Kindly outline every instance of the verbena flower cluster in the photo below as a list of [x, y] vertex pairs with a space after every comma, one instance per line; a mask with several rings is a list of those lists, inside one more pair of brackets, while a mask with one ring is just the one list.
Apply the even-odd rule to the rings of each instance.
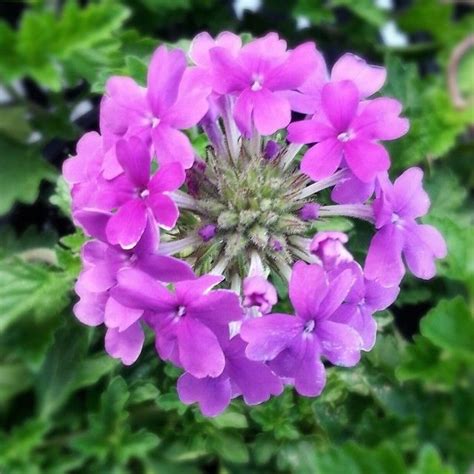
[[[418, 278], [429, 279], [435, 275], [435, 259], [446, 256], [446, 244], [437, 229], [416, 221], [429, 210], [429, 199], [422, 187], [422, 170], [410, 168], [392, 183], [387, 175], [391, 160], [382, 142], [402, 137], [410, 128], [407, 119], [400, 117], [402, 105], [393, 98], [375, 96], [386, 80], [386, 70], [349, 53], [341, 57], [329, 72], [321, 54], [311, 41], [292, 49], [274, 32], [243, 45], [239, 36], [226, 32], [214, 39], [205, 32], [193, 39], [189, 52], [160, 46], [150, 60], [146, 88], [128, 77], [110, 77], [100, 108], [100, 133], [86, 133], [77, 144], [77, 154], [64, 163], [64, 176], [71, 188], [74, 221], [90, 238], [82, 249], [83, 268], [75, 289], [80, 298], [73, 311], [82, 324], [106, 327], [105, 349], [128, 366], [136, 361], [143, 347], [145, 326], [153, 332], [158, 356], [184, 370], [177, 383], [178, 396], [185, 404], [198, 403], [203, 414], [215, 417], [240, 394], [248, 405], [264, 402], [290, 384], [303, 396], [319, 396], [325, 384], [325, 363], [348, 367], [358, 364], [361, 354], [374, 346], [377, 327], [373, 314], [395, 302], [406, 267]], [[335, 215], [365, 220], [375, 229], [364, 265], [358, 263], [345, 246], [349, 236], [337, 231], [315, 233], [317, 222]], [[278, 300], [274, 276], [287, 283], [294, 314], [274, 312]], [[198, 156], [188, 137], [200, 129], [209, 140], [203, 156]]]

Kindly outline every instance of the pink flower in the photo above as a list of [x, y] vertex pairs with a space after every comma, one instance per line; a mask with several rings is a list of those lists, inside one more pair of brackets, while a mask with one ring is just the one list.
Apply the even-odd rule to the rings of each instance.
[[348, 237], [345, 233], [334, 231], [325, 231], [317, 233], [311, 242], [310, 247], [310, 252], [319, 258], [323, 266], [326, 270], [330, 270], [334, 268], [339, 264], [352, 261], [353, 257], [350, 253], [343, 245], [348, 242]]
[[380, 181], [380, 187], [373, 205], [377, 231], [371, 242], [364, 268], [365, 276], [371, 280], [377, 279], [383, 286], [393, 286], [399, 283], [405, 272], [402, 255], [406, 264], [412, 273], [419, 278], [426, 279], [432, 278], [436, 274], [435, 259], [444, 258], [447, 253], [446, 243], [439, 231], [432, 226], [417, 223], [416, 219], [426, 214], [431, 203], [428, 196], [422, 187], [423, 171], [418, 168], [410, 168], [392, 183], [387, 178]]
[[139, 137], [131, 137], [128, 141], [120, 140], [116, 146], [118, 161], [125, 172], [105, 185], [99, 193], [104, 202], [104, 208], [108, 201], [108, 197], [111, 193], [117, 197], [117, 210], [108, 221], [106, 229], [107, 238], [110, 243], [128, 249], [134, 247], [142, 235], [148, 221], [150, 220], [166, 228], [172, 228], [175, 224], [179, 214], [177, 206], [167, 193], [177, 189], [184, 183], [185, 173], [180, 163], [176, 162], [163, 164], [155, 174], [151, 177], [151, 157], [148, 149]]
[[[101, 128], [104, 134], [111, 136], [110, 140], [133, 136], [140, 137], [147, 145], [152, 144], [157, 156], [158, 162], [162, 164], [178, 161], [186, 169], [190, 167], [194, 160], [194, 153], [188, 138], [180, 131], [196, 125], [206, 113], [209, 107], [207, 97], [211, 91], [209, 87], [196, 80], [196, 69], [187, 68], [185, 54], [180, 50], [168, 50], [165, 46], [161, 46], [155, 51], [148, 69], [147, 88], [139, 86], [131, 78], [118, 76], [110, 78], [106, 85], [106, 94], [101, 105]], [[107, 177], [115, 177], [112, 169]], [[115, 175], [121, 171], [116, 169]]]
[[326, 83], [321, 92], [321, 113], [312, 119], [294, 123], [288, 127], [288, 140], [298, 143], [317, 143], [307, 151], [301, 163], [301, 171], [315, 180], [323, 179], [333, 174], [344, 162], [359, 180], [369, 182], [374, 180], [377, 174], [386, 171], [390, 165], [390, 160], [387, 152], [376, 140], [393, 140], [405, 134], [408, 129], [408, 120], [399, 117], [401, 106], [395, 99], [379, 98], [359, 105], [360, 93], [352, 81], [345, 81]]
[[243, 306], [247, 308], [253, 307], [257, 307], [259, 311], [263, 314], [269, 313], [274, 305], [278, 302], [277, 293], [273, 285], [265, 278], [259, 275], [253, 275], [244, 279], [243, 284]]
[[234, 112], [234, 117], [239, 128], [244, 135], [248, 136], [252, 134], [253, 125], [263, 135], [269, 135], [288, 125], [291, 119], [291, 108], [290, 103], [281, 92], [295, 89], [302, 84], [309, 75], [315, 63], [315, 47], [313, 43], [306, 43], [291, 51], [287, 51], [286, 42], [280, 39], [277, 34], [271, 33], [262, 38], [254, 40], [242, 47], [235, 57], [227, 48], [221, 47], [212, 48], [209, 53], [212, 61], [213, 89], [220, 94], [231, 94], [236, 96]]

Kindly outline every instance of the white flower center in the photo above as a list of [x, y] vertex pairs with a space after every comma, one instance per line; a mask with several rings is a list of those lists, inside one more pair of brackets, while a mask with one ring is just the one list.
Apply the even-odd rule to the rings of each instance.
[[304, 332], [308, 334], [309, 333], [310, 333], [314, 330], [315, 324], [314, 320], [311, 320], [307, 322], [304, 327]]
[[186, 313], [186, 307], [184, 306], [179, 306], [177, 310], [177, 313], [176, 313], [178, 317], [181, 317], [185, 315]]
[[144, 199], [148, 197], [149, 195], [150, 194], [148, 189], [145, 189], [141, 191], [139, 195], [140, 197], [140, 198]]
[[350, 141], [354, 136], [352, 132], [350, 131], [345, 131], [347, 132], [340, 133], [337, 137], [338, 140], [344, 143]]
[[251, 86], [251, 90], [254, 91], [258, 91], [262, 89], [263, 80], [263, 76], [259, 74], [254, 74], [252, 77], [253, 83]]

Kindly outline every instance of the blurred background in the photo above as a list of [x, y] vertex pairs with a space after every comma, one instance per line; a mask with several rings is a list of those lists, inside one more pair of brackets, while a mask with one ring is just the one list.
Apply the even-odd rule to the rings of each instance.
[[[474, 19], [473, 1], [425, 0], [177, 0], [33, 1], [0, 1], [0, 474], [72, 473], [167, 473], [432, 474], [474, 472], [474, 235], [473, 231], [474, 141]], [[78, 251], [84, 239], [70, 222], [68, 191], [60, 176], [62, 162], [72, 152], [81, 133], [98, 128], [98, 105], [106, 78], [113, 74], [127, 74], [142, 82], [151, 52], [161, 42], [185, 46], [196, 33], [206, 30], [214, 35], [224, 30], [258, 35], [277, 30], [291, 45], [314, 39], [330, 65], [347, 50], [388, 68], [388, 81], [382, 93], [400, 99], [411, 122], [410, 134], [390, 145], [394, 175], [412, 164], [423, 167], [433, 207], [426, 221], [437, 226], [448, 240], [449, 256], [439, 264], [439, 276], [428, 283], [406, 277], [399, 299], [390, 310], [377, 314], [380, 331], [377, 344], [356, 369], [328, 368], [328, 385], [320, 398], [298, 398], [292, 391], [253, 409], [235, 401], [226, 413], [214, 419], [204, 419], [195, 408], [180, 404], [174, 387], [178, 371], [157, 361], [151, 339], [137, 364], [125, 368], [104, 353], [101, 329], [89, 330], [72, 317], [73, 285], [79, 269]], [[366, 250], [367, 241], [355, 244]]]

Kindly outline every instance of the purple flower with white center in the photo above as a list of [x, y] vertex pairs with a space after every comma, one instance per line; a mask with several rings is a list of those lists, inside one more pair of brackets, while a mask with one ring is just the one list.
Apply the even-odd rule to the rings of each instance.
[[302, 84], [311, 72], [315, 64], [315, 47], [313, 43], [306, 43], [291, 51], [287, 51], [286, 42], [282, 40], [274, 33], [270, 33], [263, 38], [254, 40], [242, 47], [236, 56], [223, 47], [214, 47], [209, 53], [212, 61], [213, 87], [214, 91], [220, 94], [231, 94], [236, 96], [234, 115], [235, 120], [241, 132], [248, 137], [252, 135], [253, 125], [261, 135], [269, 135], [288, 125], [291, 119], [291, 105], [281, 92], [295, 89]]
[[134, 269], [124, 269], [118, 275], [119, 285], [112, 290], [113, 297], [126, 306], [150, 311], [154, 316], [149, 319], [157, 334], [157, 349], [162, 359], [169, 359], [197, 378], [219, 376], [224, 369], [225, 359], [216, 331], [228, 330], [228, 323], [242, 319], [242, 311], [237, 294], [228, 290], [210, 290], [223, 280], [222, 276], [206, 275], [194, 280], [175, 283], [173, 292], [145, 273]]
[[234, 397], [242, 395], [246, 404], [255, 405], [266, 401], [273, 395], [282, 394], [283, 386], [280, 380], [267, 365], [261, 362], [249, 360], [245, 355], [245, 349], [246, 345], [238, 335], [221, 343], [225, 357], [225, 367], [221, 375], [217, 377], [197, 378], [188, 373], [184, 373], [179, 379], [177, 386], [178, 394], [182, 402], [186, 404], [198, 403], [203, 414], [211, 417], [219, 415], [226, 409]]
[[335, 231], [324, 231], [316, 234], [310, 244], [310, 252], [319, 259], [326, 270], [331, 270], [342, 263], [353, 261], [353, 257], [349, 251], [345, 248], [344, 244], [348, 242], [348, 237], [346, 233]]
[[358, 332], [362, 340], [362, 350], [369, 351], [373, 348], [376, 338], [377, 324], [373, 314], [378, 311], [388, 308], [395, 300], [399, 293], [399, 286], [387, 287], [383, 287], [377, 280], [367, 280], [364, 276], [362, 269], [358, 263], [353, 261], [348, 263], [344, 263], [340, 265], [331, 273], [330, 277], [334, 278], [343, 271], [350, 270], [355, 278], [354, 283], [344, 302], [333, 314], [330, 319], [335, 322], [346, 324], [350, 326]]
[[435, 260], [446, 257], [447, 251], [446, 243], [437, 229], [430, 225], [418, 224], [416, 219], [425, 215], [428, 211], [430, 204], [429, 197], [422, 187], [423, 171], [417, 167], [409, 169], [397, 178], [393, 184], [387, 179], [379, 180], [379, 189], [373, 206], [377, 231], [371, 242], [365, 264], [364, 271], [367, 278], [371, 280], [377, 279], [384, 286], [398, 285], [405, 272], [402, 255], [409, 270], [418, 278], [429, 279], [435, 276], [436, 272]]
[[[144, 344], [144, 327], [154, 332], [157, 355], [184, 370], [176, 388], [184, 404], [198, 403], [205, 416], [220, 414], [235, 397], [242, 396], [247, 405], [259, 404], [282, 392], [282, 383], [292, 383], [301, 395], [318, 396], [325, 384], [324, 358], [336, 365], [351, 366], [359, 361], [360, 351], [372, 349], [377, 334], [374, 313], [389, 306], [398, 294], [398, 284], [404, 272], [403, 259], [414, 274], [423, 278], [434, 276], [434, 260], [446, 254], [445, 242], [435, 229], [416, 221], [428, 211], [429, 201], [421, 186], [421, 170], [409, 169], [392, 185], [388, 179], [389, 156], [379, 141], [395, 139], [407, 132], [408, 122], [400, 116], [401, 106], [396, 100], [382, 97], [367, 101], [384, 84], [386, 71], [348, 53], [339, 59], [329, 75], [323, 57], [310, 42], [291, 50], [274, 32], [243, 46], [240, 37], [226, 31], [214, 38], [203, 32], [192, 41], [188, 56], [195, 65], [187, 68], [185, 51], [158, 47], [150, 62], [146, 89], [127, 77], [110, 78], [100, 109], [100, 134], [87, 132], [77, 145], [77, 154], [64, 163], [64, 176], [71, 189], [73, 221], [92, 239], [84, 245], [81, 257], [84, 264], [75, 289], [80, 298], [73, 311], [83, 324], [106, 327], [105, 345], [108, 353], [128, 365], [136, 361]], [[356, 218], [375, 223], [377, 232], [371, 244], [363, 271], [345, 246], [349, 236], [340, 232], [314, 232], [315, 219], [330, 228], [332, 217]], [[278, 301], [275, 284], [288, 285], [295, 315], [271, 313]], [[204, 156], [197, 156], [183, 130], [192, 128], [189, 135], [206, 144]], [[290, 124], [292, 110], [313, 115], [310, 119]], [[304, 144], [313, 144], [297, 167]], [[367, 202], [375, 192], [374, 203]]]
[[[118, 272], [124, 268], [136, 268], [163, 282], [174, 282], [196, 278], [189, 264], [175, 258], [157, 254], [158, 236], [156, 230], [149, 224], [137, 246], [132, 250], [126, 250], [99, 240], [88, 241], [83, 247], [82, 254], [84, 268], [79, 277], [75, 288], [81, 300], [74, 306], [74, 314], [83, 323], [90, 326], [97, 326], [103, 324], [108, 328], [106, 336], [106, 350], [114, 357], [121, 358], [124, 364], [129, 365], [135, 361], [141, 350], [144, 338], [140, 322], [144, 312], [142, 309], [132, 308], [122, 305], [110, 295], [110, 290], [116, 285]], [[98, 238], [104, 238], [107, 215], [103, 214], [83, 212], [79, 217], [80, 222], [86, 222], [87, 230], [94, 229]]]
[[[209, 105], [207, 99], [211, 91], [209, 86], [200, 82], [195, 70], [186, 67], [186, 56], [183, 51], [176, 49], [170, 51], [164, 46], [160, 46], [153, 55], [148, 71], [147, 89], [137, 85], [131, 78], [117, 76], [110, 78], [106, 85], [106, 94], [101, 105], [101, 129], [106, 130], [116, 138], [136, 136], [142, 138], [147, 145], [152, 144], [159, 163], [163, 164], [177, 161], [186, 169], [190, 167], [194, 160], [194, 153], [188, 138], [181, 131], [197, 124], [207, 112]], [[109, 177], [114, 177], [112, 171]]]
[[168, 193], [177, 189], [185, 182], [185, 172], [178, 162], [163, 164], [155, 174], [151, 177], [151, 154], [141, 139], [132, 136], [128, 141], [120, 140], [116, 146], [118, 160], [123, 169], [124, 173], [111, 181], [103, 188], [101, 196], [107, 201], [107, 197], [111, 194], [115, 194], [120, 199], [117, 211], [112, 216], [109, 220], [106, 229], [108, 241], [112, 244], [121, 246], [126, 249], [134, 248], [143, 233], [148, 221], [152, 222], [167, 228], [173, 228], [179, 216], [178, 208]]
[[288, 138], [292, 143], [317, 143], [306, 152], [301, 163], [301, 171], [314, 180], [324, 179], [331, 175], [344, 163], [360, 181], [367, 183], [373, 181], [378, 173], [384, 172], [391, 166], [388, 154], [378, 140], [392, 140], [403, 136], [408, 130], [408, 120], [400, 117], [401, 105], [397, 100], [386, 98], [378, 98], [371, 101], [360, 103], [359, 91], [352, 81], [344, 81], [327, 83], [321, 91], [321, 113], [311, 119], [290, 124]]
[[280, 376], [293, 379], [296, 390], [303, 396], [316, 396], [320, 394], [325, 384], [325, 370], [321, 360], [322, 355], [335, 365], [352, 366], [359, 362], [362, 340], [356, 330], [349, 325], [332, 321], [331, 317], [341, 305], [351, 289], [354, 279], [351, 270], [346, 270], [331, 281], [320, 265], [309, 265], [298, 261], [293, 268], [289, 288], [290, 299], [296, 312], [295, 316], [277, 313], [266, 315], [260, 318], [244, 321], [241, 330], [241, 337], [247, 342], [246, 355], [250, 360], [271, 361], [270, 367]]

